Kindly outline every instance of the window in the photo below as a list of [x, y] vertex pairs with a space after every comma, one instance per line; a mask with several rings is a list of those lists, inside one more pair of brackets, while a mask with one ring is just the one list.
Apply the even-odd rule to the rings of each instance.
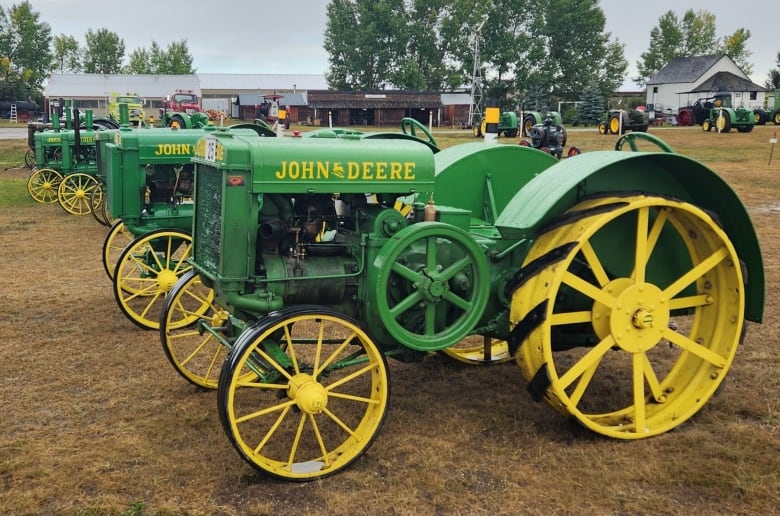
[[751, 91], [750, 93], [749, 100], [757, 100], [757, 92], [755, 91]]

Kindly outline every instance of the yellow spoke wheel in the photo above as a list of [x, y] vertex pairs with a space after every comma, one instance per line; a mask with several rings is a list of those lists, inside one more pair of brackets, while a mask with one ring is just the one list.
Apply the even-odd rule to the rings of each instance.
[[111, 222], [104, 216], [106, 212], [104, 204], [105, 205], [106, 198], [103, 184], [99, 182], [98, 183], [97, 187], [93, 189], [89, 197], [90, 207], [90, 212], [95, 220], [102, 225], [111, 226]]
[[460, 342], [452, 346], [441, 351], [441, 353], [457, 361], [472, 365], [480, 365], [504, 363], [510, 361], [512, 358], [509, 352], [508, 343], [504, 340], [496, 339], [479, 335], [467, 337]]
[[29, 195], [37, 202], [46, 204], [57, 202], [58, 199], [57, 194], [59, 186], [62, 180], [62, 175], [58, 172], [52, 169], [42, 168], [33, 171], [28, 179], [27, 188]]
[[512, 294], [510, 320], [520, 346], [517, 360], [535, 398], [545, 399], [564, 414], [570, 415], [595, 432], [622, 439], [644, 438], [671, 430], [690, 418], [710, 399], [726, 375], [743, 334], [745, 299], [740, 261], [727, 235], [706, 212], [686, 202], [650, 196], [619, 196], [588, 200], [574, 207], [535, 242], [524, 263], [529, 278]]
[[175, 370], [188, 381], [197, 386], [210, 389], [216, 389], [223, 364], [227, 356], [228, 349], [213, 332], [218, 332], [227, 340], [232, 333], [228, 312], [214, 304], [214, 293], [212, 289], [204, 285], [195, 271], [190, 270], [178, 280], [167, 296], [161, 320], [160, 337], [164, 352]]
[[93, 191], [98, 187], [98, 182], [94, 177], [88, 174], [81, 173], [69, 174], [60, 182], [57, 193], [58, 200], [62, 208], [67, 212], [74, 215], [88, 215], [91, 211], [91, 203], [90, 199]]
[[386, 360], [379, 348], [354, 320], [327, 308], [311, 306], [299, 306], [281, 310], [261, 319], [243, 332], [232, 349], [220, 377], [218, 393], [218, 408], [223, 427], [237, 451], [253, 467], [270, 475], [288, 480], [304, 481], [322, 478], [338, 472], [349, 465], [366, 451], [379, 431], [386, 415], [389, 395], [389, 378]]
[[104, 269], [110, 279], [113, 279], [116, 266], [122, 253], [133, 241], [135, 237], [120, 219], [111, 226], [103, 243], [102, 253]]
[[187, 261], [190, 256], [192, 239], [189, 234], [179, 230], [169, 229], [162, 229], [150, 232], [137, 238], [123, 250], [117, 262], [113, 276], [114, 296], [123, 313], [134, 323], [142, 328], [158, 330], [166, 296], [179, 277], [192, 268]]

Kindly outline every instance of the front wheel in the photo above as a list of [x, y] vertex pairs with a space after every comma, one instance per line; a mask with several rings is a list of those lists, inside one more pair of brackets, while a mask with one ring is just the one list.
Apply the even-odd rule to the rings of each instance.
[[92, 212], [91, 199], [93, 191], [99, 187], [97, 180], [91, 175], [83, 173], [68, 174], [60, 183], [57, 192], [58, 200], [62, 208], [67, 212], [74, 215], [86, 215]]
[[536, 240], [525, 260], [528, 278], [514, 293], [511, 300], [510, 325], [515, 328], [513, 344], [521, 346], [516, 358], [536, 400], [543, 399], [597, 433], [621, 439], [639, 439], [669, 431], [695, 415], [717, 390], [727, 373], [743, 336], [745, 299], [740, 260], [728, 236], [708, 212], [682, 201], [652, 196], [619, 194], [581, 202], [549, 225], [552, 229]]
[[218, 410], [223, 428], [237, 451], [251, 466], [274, 477], [297, 481], [315, 480], [337, 473], [351, 464], [370, 447], [384, 422], [389, 400], [389, 373], [384, 355], [368, 334], [352, 319], [327, 308], [312, 306], [297, 306], [269, 314], [244, 331], [233, 346], [220, 376], [218, 391]]
[[607, 125], [606, 122], [601, 121], [603, 122], [599, 122], [598, 127], [599, 134], [604, 135], [605, 135], [609, 134], [609, 130]]
[[228, 353], [227, 343], [233, 333], [228, 312], [214, 303], [214, 291], [202, 283], [199, 276], [194, 270], [190, 270], [179, 279], [170, 291], [166, 299], [160, 323], [160, 336], [163, 349], [170, 363], [181, 376], [194, 385], [209, 389], [216, 389], [221, 370]]
[[708, 132], [710, 132], [712, 128], [712, 123], [709, 119], [705, 119], [702, 123], [702, 127], [703, 131]]
[[728, 133], [732, 127], [732, 123], [730, 118], [728, 114], [719, 114], [715, 120], [715, 126], [720, 133]]
[[179, 278], [192, 267], [187, 261], [190, 256], [192, 239], [189, 234], [179, 230], [169, 229], [163, 229], [150, 232], [137, 238], [122, 252], [116, 265], [113, 277], [114, 295], [123, 313], [135, 324], [142, 328], [158, 330], [165, 298], [167, 294]]
[[63, 177], [59, 172], [48, 168], [41, 168], [33, 171], [29, 177], [27, 183], [27, 189], [29, 194], [36, 202], [47, 204], [57, 202], [58, 198], [57, 194], [59, 186], [62, 181]]

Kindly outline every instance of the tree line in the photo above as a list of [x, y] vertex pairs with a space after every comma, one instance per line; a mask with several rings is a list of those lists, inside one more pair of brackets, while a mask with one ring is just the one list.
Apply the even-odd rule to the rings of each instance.
[[[624, 82], [628, 69], [624, 43], [605, 31], [606, 17], [597, 0], [333, 0], [327, 5], [324, 47], [328, 56], [327, 80], [330, 88], [344, 90], [373, 90], [393, 88], [415, 91], [444, 91], [472, 86], [476, 78], [485, 96], [498, 99], [504, 108], [546, 108], [560, 102], [596, 96], [607, 98]], [[124, 41], [119, 35], [104, 28], [86, 30], [83, 48], [73, 35], [52, 35], [50, 27], [26, 0], [0, 11], [0, 98], [41, 98], [43, 83], [50, 73], [155, 74], [195, 74], [186, 39], [175, 41], [164, 48], [153, 39], [149, 48], [134, 48], [127, 57]], [[671, 9], [659, 18], [658, 24], [650, 30], [649, 47], [637, 63], [638, 76], [633, 78], [641, 86], [674, 57], [726, 53], [749, 75], [752, 71], [748, 46], [750, 31], [743, 28], [720, 38], [716, 37], [716, 16], [710, 12], [687, 10], [680, 19]], [[776, 69], [771, 71], [764, 86], [780, 88], [780, 51]]]

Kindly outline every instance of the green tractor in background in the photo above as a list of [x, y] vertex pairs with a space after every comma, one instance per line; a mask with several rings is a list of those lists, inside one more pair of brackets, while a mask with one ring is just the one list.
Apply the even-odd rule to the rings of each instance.
[[774, 125], [780, 125], [780, 87], [771, 94], [767, 95], [767, 104], [765, 108], [757, 108], [753, 110], [755, 125], [765, 125], [767, 121], [772, 121]]
[[721, 92], [711, 97], [697, 100], [692, 107], [695, 119], [706, 133], [714, 129], [720, 133], [727, 133], [733, 128], [745, 133], [752, 131], [755, 121], [755, 117], [753, 112], [741, 106], [735, 108], [732, 104], [732, 95], [728, 92]]
[[646, 111], [638, 109], [610, 109], [604, 115], [598, 126], [599, 133], [603, 135], [612, 134], [623, 134], [627, 131], [640, 132], [647, 132], [649, 125], [649, 116]]

